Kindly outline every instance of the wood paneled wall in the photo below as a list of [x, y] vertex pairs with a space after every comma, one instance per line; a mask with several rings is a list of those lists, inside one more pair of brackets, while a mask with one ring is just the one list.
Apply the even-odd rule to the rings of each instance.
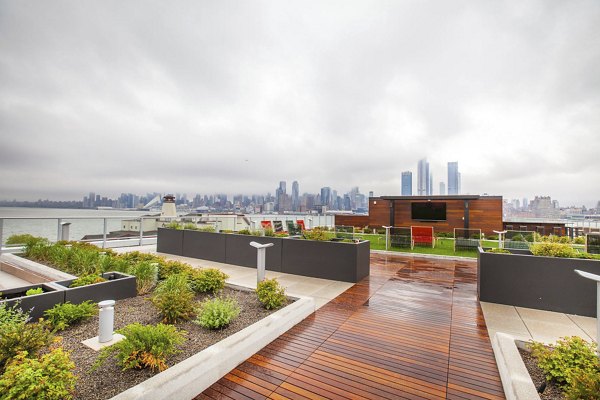
[[335, 215], [335, 225], [351, 226], [358, 227], [366, 227], [369, 223], [369, 215]]

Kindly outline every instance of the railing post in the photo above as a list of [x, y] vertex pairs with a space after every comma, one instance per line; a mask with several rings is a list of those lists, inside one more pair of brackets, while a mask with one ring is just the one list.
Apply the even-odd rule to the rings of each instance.
[[107, 218], [103, 218], [103, 241], [102, 248], [106, 248], [107, 230]]
[[140, 225], [139, 246], [142, 246], [143, 238], [143, 222], [144, 218], [142, 217], [140, 217]]
[[57, 229], [57, 242], [62, 240], [62, 218], [58, 218]]
[[4, 221], [1, 217], [0, 219], [0, 255], [2, 254], [2, 250], [3, 236], [3, 223]]
[[386, 241], [385, 250], [388, 251], [388, 247], [390, 234], [390, 228], [391, 230], [392, 226], [382, 226], [386, 231]]

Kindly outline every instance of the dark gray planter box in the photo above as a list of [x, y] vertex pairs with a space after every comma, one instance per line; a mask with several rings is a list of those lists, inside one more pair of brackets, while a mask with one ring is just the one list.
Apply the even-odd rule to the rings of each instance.
[[180, 230], [164, 228], [158, 228], [157, 239], [157, 252], [170, 254], [182, 256], [183, 237], [184, 231]]
[[257, 249], [249, 245], [253, 241], [262, 244], [273, 243], [274, 245], [266, 249], [266, 270], [282, 272], [282, 241], [287, 239], [272, 237], [260, 237], [248, 235], [226, 234], [226, 254], [225, 263], [249, 267], [256, 268], [257, 264]]
[[349, 282], [356, 283], [370, 274], [370, 244], [368, 240], [358, 243], [330, 242], [305, 240], [287, 239], [283, 241], [282, 256], [282, 268], [281, 272], [305, 276]]
[[57, 284], [65, 287], [64, 296], [64, 301], [78, 304], [88, 300], [95, 302], [106, 300], [118, 300], [137, 296], [136, 277], [118, 272], [108, 272], [101, 275], [109, 281], [79, 287], [73, 288], [68, 288], [74, 280], [68, 280], [56, 282]]
[[[211, 232], [205, 232], [190, 230], [183, 230], [182, 252], [181, 255], [188, 257], [195, 258], [224, 263], [226, 259], [226, 238], [228, 234], [215, 233]], [[159, 240], [160, 238], [160, 231], [159, 233]]]
[[480, 247], [478, 258], [478, 294], [481, 301], [580, 315], [592, 317], [596, 316], [596, 283], [584, 278], [575, 273], [576, 269], [600, 275], [600, 261], [592, 260], [565, 258], [547, 257], [520, 254], [504, 254], [486, 253]]
[[[17, 288], [2, 290], [2, 295], [0, 298], [0, 302], [5, 302], [7, 306], [11, 307], [17, 304], [25, 312], [30, 311], [30, 316], [33, 322], [37, 321], [39, 318], [43, 317], [44, 311], [53, 308], [56, 304], [60, 304], [64, 302], [65, 294], [62, 288], [47, 284], [34, 284]], [[45, 291], [42, 294], [26, 296], [27, 290], [32, 289], [41, 288]]]

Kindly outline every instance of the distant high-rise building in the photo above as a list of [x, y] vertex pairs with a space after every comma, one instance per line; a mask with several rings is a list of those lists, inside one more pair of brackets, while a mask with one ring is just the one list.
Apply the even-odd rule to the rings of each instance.
[[424, 196], [429, 194], [428, 192], [430, 187], [429, 180], [430, 176], [429, 169], [429, 164], [426, 159], [423, 159], [418, 161], [418, 171], [417, 176], [418, 174], [417, 194], [420, 196]]
[[298, 211], [300, 206], [299, 199], [299, 185], [297, 181], [293, 181], [292, 186], [292, 211]]
[[433, 195], [433, 176], [431, 172], [429, 178], [429, 183], [427, 195]]
[[331, 188], [329, 187], [324, 187], [322, 189], [321, 187], [320, 198], [321, 205], [329, 206], [328, 205], [330, 204], [331, 200]]
[[445, 184], [444, 182], [440, 182], [439, 185], [439, 194], [441, 195], [445, 195], [446, 193], [446, 189]]
[[280, 188], [281, 193], [285, 194], [286, 192], [286, 181], [280, 181], [279, 186], [279, 190]]
[[[374, 197], [374, 192], [373, 191], [369, 191], [369, 198]], [[599, 203], [600, 205], [600, 202]]]
[[527, 198], [523, 198], [522, 204], [523, 210], [527, 210], [529, 207], [529, 203]]
[[405, 171], [401, 173], [401, 195], [404, 196], [412, 196], [412, 172], [410, 171]]
[[460, 174], [458, 170], [458, 162], [448, 162], [448, 195], [456, 195], [460, 194]]

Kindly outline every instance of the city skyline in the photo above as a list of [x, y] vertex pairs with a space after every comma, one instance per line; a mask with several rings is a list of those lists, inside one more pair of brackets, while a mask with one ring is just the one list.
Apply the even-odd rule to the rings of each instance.
[[0, 6], [0, 80], [3, 89], [0, 93], [0, 199], [72, 199], [91, 190], [104, 193], [159, 191], [188, 192], [267, 192], [284, 176], [299, 181], [305, 191], [318, 192], [325, 182], [333, 188], [362, 187], [380, 194], [400, 193], [400, 171], [411, 169], [425, 156], [430, 162], [429, 188], [436, 192], [447, 160], [460, 160], [463, 194], [487, 194], [515, 198], [528, 194], [549, 194], [567, 204], [595, 205], [600, 195], [600, 172], [600, 115], [600, 85], [597, 78], [600, 67], [600, 1], [448, 2], [312, 2], [210, 3], [186, 1], [138, 5], [95, 1], [81, 3], [57, 1], [52, 3], [4, 2]]

